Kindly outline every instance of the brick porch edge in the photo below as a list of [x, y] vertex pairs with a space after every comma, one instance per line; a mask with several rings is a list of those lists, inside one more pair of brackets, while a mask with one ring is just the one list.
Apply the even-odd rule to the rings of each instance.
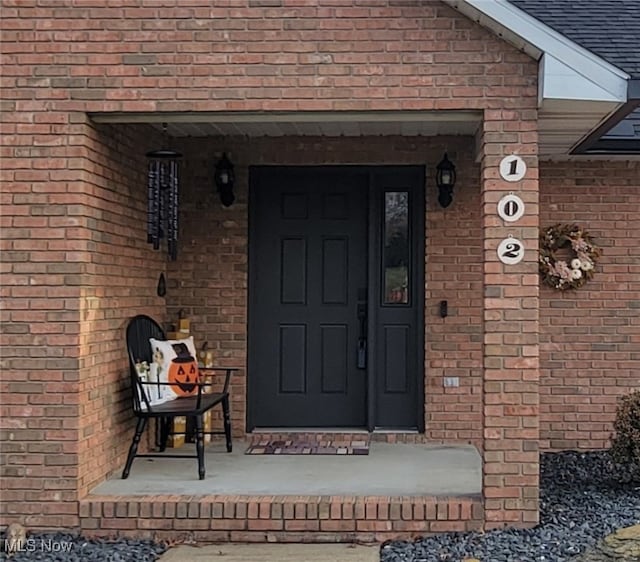
[[154, 496], [92, 496], [80, 501], [79, 511], [81, 530], [87, 536], [104, 536], [121, 535], [154, 538], [158, 540], [170, 540], [188, 539], [205, 542], [381, 542], [391, 539], [407, 539], [435, 532], [478, 530], [483, 529], [484, 517], [481, 497], [407, 497], [283, 496], [195, 496], [158, 495]]

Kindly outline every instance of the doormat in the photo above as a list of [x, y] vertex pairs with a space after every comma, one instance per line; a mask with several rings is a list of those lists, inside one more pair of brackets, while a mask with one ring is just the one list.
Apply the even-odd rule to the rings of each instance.
[[358, 439], [356, 440], [320, 440], [316, 441], [300, 440], [264, 440], [251, 444], [245, 452], [245, 454], [262, 455], [369, 455], [369, 439]]

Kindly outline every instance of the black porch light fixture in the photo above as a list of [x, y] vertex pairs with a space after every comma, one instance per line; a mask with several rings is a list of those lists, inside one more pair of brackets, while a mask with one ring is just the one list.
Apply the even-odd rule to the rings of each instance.
[[222, 204], [226, 207], [228, 207], [233, 204], [235, 197], [233, 190], [235, 181], [234, 166], [225, 153], [223, 153], [222, 158], [215, 164], [214, 178], [218, 193]]
[[438, 201], [442, 208], [448, 207], [451, 203], [453, 199], [453, 189], [455, 185], [456, 177], [455, 165], [448, 159], [447, 153], [445, 153], [443, 158], [437, 166], [436, 181], [439, 190]]

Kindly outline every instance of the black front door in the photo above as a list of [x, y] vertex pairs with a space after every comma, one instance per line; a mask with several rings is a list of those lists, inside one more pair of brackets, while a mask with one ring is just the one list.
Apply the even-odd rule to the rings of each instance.
[[423, 415], [423, 286], [422, 265], [424, 261], [423, 212], [423, 169], [419, 167], [328, 166], [324, 167], [255, 167], [250, 170], [248, 401], [248, 430], [258, 427], [314, 427], [421, 428]]
[[252, 168], [251, 177], [251, 206], [252, 210], [251, 263], [250, 397], [254, 406], [250, 412], [254, 426], [287, 427], [362, 427], [366, 425], [366, 373], [354, 360], [359, 337], [358, 296], [366, 298], [367, 278], [367, 176], [360, 172], [334, 168], [279, 168]]

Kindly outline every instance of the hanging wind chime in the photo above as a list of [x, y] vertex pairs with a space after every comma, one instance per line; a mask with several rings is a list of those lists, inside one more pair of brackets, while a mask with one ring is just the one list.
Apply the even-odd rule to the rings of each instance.
[[148, 164], [148, 197], [147, 224], [148, 242], [152, 244], [155, 250], [159, 249], [161, 240], [166, 238], [169, 258], [173, 261], [177, 259], [179, 168], [178, 161], [182, 156], [182, 154], [168, 148], [167, 124], [163, 122], [163, 148], [147, 152]]

